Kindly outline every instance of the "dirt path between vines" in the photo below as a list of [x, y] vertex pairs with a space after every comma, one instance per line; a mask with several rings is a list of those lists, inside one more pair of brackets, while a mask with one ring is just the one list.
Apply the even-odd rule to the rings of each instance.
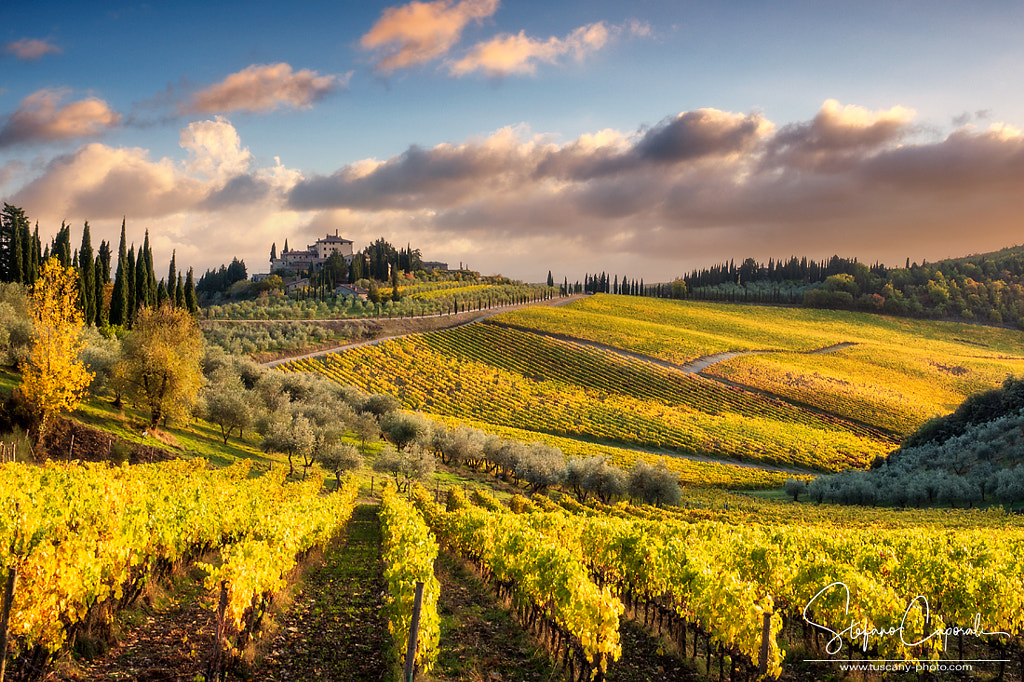
[[380, 527], [376, 504], [362, 503], [357, 506], [347, 527], [343, 541], [335, 542], [324, 552], [322, 564], [307, 575], [298, 594], [287, 613], [278, 620], [278, 635], [266, 645], [266, 657], [250, 679], [272, 681], [357, 680], [372, 682], [385, 679], [389, 668], [384, 653], [390, 645], [387, 625], [382, 611], [385, 588], [380, 565]]
[[[438, 606], [442, 624], [439, 658], [431, 677], [440, 682], [568, 682], [568, 676], [561, 665], [555, 664], [535, 639], [519, 625], [512, 614], [468, 562], [442, 551], [438, 557], [435, 571], [442, 588]], [[610, 664], [606, 678], [610, 682], [681, 682], [699, 679], [682, 659], [666, 652], [658, 641], [632, 620], [621, 618], [620, 623], [622, 658]]]
[[[676, 363], [648, 355], [627, 350], [619, 347], [569, 335], [543, 331], [503, 322], [490, 321], [488, 324], [516, 330], [581, 346], [609, 352], [621, 356], [649, 363], [663, 368], [681, 372], [685, 374], [699, 374], [712, 365], [737, 357], [748, 355], [789, 352], [775, 349], [765, 349], [738, 351], [725, 351], [700, 357], [685, 363]], [[801, 352], [805, 354], [827, 354], [857, 345], [853, 342], [842, 342], [825, 347]]]
[[562, 682], [566, 679], [536, 642], [519, 624], [467, 562], [442, 550], [435, 564], [435, 574], [441, 586], [438, 607], [441, 624], [438, 661], [430, 676], [435, 680], [450, 682], [506, 681], [529, 682]]
[[216, 630], [215, 605], [213, 597], [203, 586], [203, 571], [192, 567], [174, 579], [174, 592], [164, 609], [144, 606], [132, 614], [130, 623], [118, 626], [122, 629], [117, 641], [108, 651], [88, 661], [64, 661], [48, 679], [66, 682], [105, 682], [115, 680], [131, 680], [135, 682], [190, 682], [203, 672], [212, 653]]
[[[358, 680], [370, 682], [385, 680], [388, 668], [385, 659], [390, 637], [382, 612], [384, 587], [380, 566], [380, 531], [376, 504], [358, 504], [343, 536], [336, 539], [317, 557], [310, 558], [291, 603], [268, 625], [270, 632], [259, 644], [257, 659], [262, 658], [255, 669], [228, 669], [222, 679], [226, 682], [246, 680], [301, 682], [320, 680]], [[143, 607], [136, 612], [120, 633], [116, 644], [90, 661], [64, 661], [48, 679], [64, 682], [110, 682], [116, 680], [138, 682], [191, 682], [201, 679], [212, 651], [216, 627], [214, 598], [203, 586], [204, 571], [192, 566], [174, 580], [173, 594], [161, 598], [170, 601], [164, 608]]]

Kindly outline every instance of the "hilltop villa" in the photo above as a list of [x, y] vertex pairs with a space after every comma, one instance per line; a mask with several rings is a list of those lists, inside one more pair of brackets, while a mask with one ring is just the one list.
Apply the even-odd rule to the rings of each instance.
[[351, 264], [353, 257], [353, 241], [339, 237], [336, 231], [335, 235], [327, 235], [323, 238], [317, 239], [313, 245], [309, 245], [305, 250], [286, 250], [282, 252], [279, 258], [271, 259], [271, 272], [278, 270], [308, 270], [312, 265], [315, 269], [321, 266], [333, 253], [338, 253], [345, 258], [346, 263]]

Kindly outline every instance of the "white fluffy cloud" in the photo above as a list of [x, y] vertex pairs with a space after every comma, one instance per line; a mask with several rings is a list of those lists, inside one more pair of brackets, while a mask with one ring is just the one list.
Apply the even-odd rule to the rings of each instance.
[[[130, 239], [140, 242], [143, 231], [148, 227], [157, 257], [166, 260], [174, 249], [181, 263], [191, 263], [202, 271], [236, 255], [252, 258], [279, 237], [278, 232], [296, 229], [309, 220], [309, 215], [284, 207], [284, 195], [302, 176], [298, 171], [284, 167], [276, 158], [273, 166], [257, 167], [249, 150], [243, 146], [235, 129], [225, 118], [193, 122], [179, 132], [184, 159], [152, 158], [148, 150], [132, 147], [114, 147], [94, 142], [51, 160], [40, 173], [15, 192], [9, 201], [24, 208], [43, 230], [55, 230], [64, 219], [76, 225], [89, 220], [95, 240], [116, 240], [122, 218], [127, 220]], [[252, 262], [257, 269], [263, 264]]]

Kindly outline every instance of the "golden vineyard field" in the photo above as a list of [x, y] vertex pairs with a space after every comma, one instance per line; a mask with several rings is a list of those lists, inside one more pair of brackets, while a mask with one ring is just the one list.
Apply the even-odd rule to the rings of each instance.
[[[895, 448], [899, 440], [932, 417], [949, 412], [969, 394], [999, 385], [1007, 376], [1024, 371], [1024, 334], [1014, 330], [939, 322], [901, 320], [855, 313], [697, 303], [598, 295], [560, 307], [537, 306], [504, 313], [487, 322], [287, 364], [286, 370], [319, 372], [343, 384], [397, 396], [406, 408], [475, 423], [606, 445], [807, 470], [832, 471], [862, 467]], [[693, 375], [680, 368], [686, 362], [722, 352], [740, 352]]]

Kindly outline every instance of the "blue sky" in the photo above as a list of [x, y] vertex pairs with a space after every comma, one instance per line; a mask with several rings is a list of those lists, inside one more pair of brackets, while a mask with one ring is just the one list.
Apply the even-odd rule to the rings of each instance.
[[136, 243], [148, 227], [160, 260], [173, 250], [200, 271], [240, 256], [254, 273], [266, 269], [270, 243], [300, 245], [334, 230], [363, 246], [379, 236], [420, 247], [426, 257], [531, 280], [603, 270], [657, 282], [727, 258], [848, 255], [895, 264], [989, 250], [1016, 243], [1024, 188], [1024, 47], [1024, 6], [1014, 3], [515, 2], [492, 0], [443, 0], [423, 3], [0, 3], [0, 198], [24, 208], [48, 236], [66, 219], [77, 229], [88, 219], [95, 239], [115, 237], [123, 216]]

